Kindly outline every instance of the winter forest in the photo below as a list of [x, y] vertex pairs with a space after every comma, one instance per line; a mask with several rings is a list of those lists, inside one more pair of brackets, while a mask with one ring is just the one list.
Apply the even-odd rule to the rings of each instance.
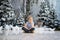
[[[59, 10], [60, 6], [59, 7], [60, 2], [59, 4], [60, 0], [0, 0], [0, 26], [3, 26], [3, 28], [6, 24], [11, 25], [9, 24], [14, 25], [16, 25], [23, 26], [26, 21], [27, 21], [26, 18], [30, 15], [32, 15], [34, 20], [35, 25], [36, 24], [38, 19], [39, 20], [40, 20], [45, 23], [45, 25], [49, 27], [49, 28], [53, 28], [60, 29], [60, 8]], [[44, 25], [44, 24], [43, 23], [43, 25]]]

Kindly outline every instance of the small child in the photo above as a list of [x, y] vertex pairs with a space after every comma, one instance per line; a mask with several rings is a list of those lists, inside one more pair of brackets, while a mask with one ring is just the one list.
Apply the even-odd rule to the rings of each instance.
[[24, 30], [25, 33], [33, 33], [34, 31], [34, 25], [33, 18], [30, 14], [30, 16], [28, 16], [28, 22], [26, 22], [25, 26], [21, 29]]

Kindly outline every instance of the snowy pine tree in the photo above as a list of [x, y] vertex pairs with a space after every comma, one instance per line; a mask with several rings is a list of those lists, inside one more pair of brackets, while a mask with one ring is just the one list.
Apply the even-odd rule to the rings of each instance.
[[43, 20], [46, 24], [48, 26], [53, 27], [53, 22], [55, 18], [56, 20], [56, 16], [55, 11], [53, 7], [51, 8], [49, 4], [49, 1], [47, 0], [43, 0], [41, 3], [40, 7], [40, 11], [38, 15], [38, 19]]
[[11, 23], [11, 25], [15, 17], [15, 15], [14, 10], [8, 0], [0, 0], [0, 12], [1, 16], [0, 14], [1, 25], [6, 24], [7, 24]]

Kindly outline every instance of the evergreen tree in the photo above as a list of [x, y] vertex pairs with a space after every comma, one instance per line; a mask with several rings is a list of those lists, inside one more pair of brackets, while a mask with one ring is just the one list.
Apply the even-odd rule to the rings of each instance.
[[1, 25], [6, 24], [10, 24], [11, 22], [11, 25], [15, 17], [15, 15], [14, 10], [8, 0], [0, 0], [0, 15], [1, 13], [0, 18], [1, 22], [0, 20], [1, 24]]
[[57, 14], [56, 16], [55, 11], [53, 7], [51, 8], [49, 4], [49, 1], [48, 0], [44, 0], [43, 2], [42, 0], [40, 7], [40, 11], [38, 15], [38, 19], [43, 20], [47, 26], [54, 28], [53, 27], [53, 23], [54, 19], [58, 18], [57, 17]]

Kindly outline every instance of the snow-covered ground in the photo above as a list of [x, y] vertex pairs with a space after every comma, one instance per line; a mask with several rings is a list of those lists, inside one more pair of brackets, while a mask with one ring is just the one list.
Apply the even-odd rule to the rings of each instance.
[[[15, 26], [9, 25], [5, 25], [4, 34], [7, 35], [12, 35], [10, 34], [14, 35], [12, 34], [18, 35], [19, 33], [23, 33], [22, 27]], [[41, 28], [35, 27], [34, 33], [55, 33], [54, 29], [55, 30], [55, 28], [53, 29], [44, 27], [39, 27]], [[2, 29], [2, 25], [0, 28], [0, 33], [3, 33]]]
[[45, 34], [35, 33], [21, 33], [17, 35], [0, 35], [0, 40], [60, 40], [60, 31], [55, 31], [55, 33], [53, 34], [49, 34], [49, 33], [47, 34], [43, 33]]
[[[54, 29], [48, 28], [42, 28], [44, 27], [38, 28], [36, 26], [34, 33], [23, 33], [22, 27], [18, 27], [18, 26], [13, 27], [12, 25], [6, 25], [5, 30], [5, 34], [0, 34], [0, 40], [60, 40], [60, 31], [54, 31]], [[0, 31], [1, 33], [1, 29], [2, 29], [0, 26]], [[9, 29], [12, 28], [14, 30]]]
[[42, 28], [35, 28], [35, 31], [33, 32], [38, 33], [56, 33], [54, 32], [55, 28], [54, 29], [48, 28], [40, 27]]

